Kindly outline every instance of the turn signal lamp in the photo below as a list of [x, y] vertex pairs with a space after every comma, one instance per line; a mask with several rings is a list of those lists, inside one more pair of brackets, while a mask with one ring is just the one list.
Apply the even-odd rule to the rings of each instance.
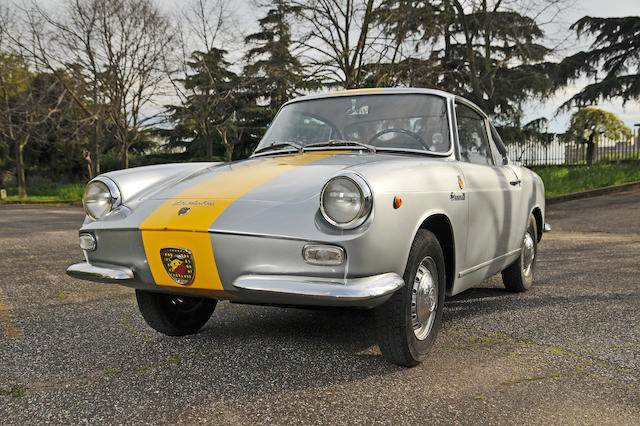
[[304, 246], [302, 254], [305, 262], [316, 265], [330, 266], [341, 265], [345, 259], [345, 254], [343, 249], [337, 246], [323, 245], [315, 245], [309, 244]]
[[94, 251], [97, 247], [97, 243], [95, 238], [92, 234], [86, 233], [82, 233], [79, 237], [79, 241], [81, 249], [89, 251]]

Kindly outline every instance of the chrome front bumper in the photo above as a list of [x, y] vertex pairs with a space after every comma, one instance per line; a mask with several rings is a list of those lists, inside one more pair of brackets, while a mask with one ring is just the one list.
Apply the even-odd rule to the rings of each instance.
[[82, 262], [69, 266], [65, 272], [70, 276], [74, 278], [99, 282], [114, 283], [119, 283], [124, 284], [125, 282], [133, 280], [134, 275], [131, 269], [125, 267], [112, 265], [99, 266], [90, 264], [86, 262]]
[[373, 308], [385, 302], [396, 291], [404, 286], [403, 278], [395, 273], [386, 273], [380, 275], [342, 280], [295, 276], [261, 275], [248, 275], [239, 277], [233, 284], [243, 299], [256, 303], [331, 306], [343, 306]]
[[[261, 304], [302, 305], [327, 306], [343, 306], [373, 308], [385, 302], [396, 291], [404, 286], [403, 278], [394, 272], [367, 277], [344, 279], [330, 279], [314, 277], [274, 275], [243, 275], [233, 282], [233, 288], [225, 289], [232, 295], [232, 299], [241, 302]], [[68, 267], [66, 272], [69, 276], [85, 280], [107, 283], [116, 283], [149, 290], [171, 291], [176, 290], [184, 294], [191, 293], [201, 295], [205, 295], [201, 289], [187, 287], [171, 289], [142, 283], [134, 280], [134, 272], [127, 267], [112, 265], [93, 265], [86, 262], [81, 262]]]

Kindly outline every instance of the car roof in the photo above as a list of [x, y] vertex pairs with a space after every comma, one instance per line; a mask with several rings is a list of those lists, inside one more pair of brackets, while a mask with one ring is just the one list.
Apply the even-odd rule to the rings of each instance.
[[298, 97], [291, 100], [285, 104], [314, 99], [348, 96], [373, 95], [378, 94], [426, 94], [435, 95], [447, 98], [454, 98], [454, 95], [440, 90], [420, 88], [362, 88], [360, 89], [354, 89], [344, 90], [320, 94], [315, 94]]
[[422, 88], [362, 88], [358, 89], [353, 89], [337, 91], [327, 93], [307, 95], [295, 98], [282, 105], [282, 106], [297, 102], [309, 100], [337, 97], [374, 95], [385, 94], [421, 94], [434, 95], [461, 102], [473, 107], [483, 116], [486, 118], [487, 116], [482, 109], [468, 99], [441, 90]]

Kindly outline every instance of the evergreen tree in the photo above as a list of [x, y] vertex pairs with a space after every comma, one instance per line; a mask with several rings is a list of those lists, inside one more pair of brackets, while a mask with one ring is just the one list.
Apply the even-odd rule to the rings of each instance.
[[244, 73], [251, 83], [255, 94], [265, 99], [268, 103], [270, 114], [274, 114], [281, 105], [296, 95], [299, 89], [310, 86], [303, 78], [303, 67], [300, 62], [291, 52], [291, 33], [288, 17], [300, 8], [289, 5], [286, 0], [275, 0], [265, 16], [258, 20], [260, 27], [259, 31], [250, 35], [245, 38], [245, 43], [255, 46], [248, 50], [246, 57], [248, 64], [245, 68]]
[[[229, 162], [233, 152], [233, 142], [228, 139], [230, 126], [234, 122], [238, 108], [238, 95], [239, 77], [228, 68], [232, 65], [223, 58], [228, 53], [224, 50], [214, 48], [207, 52], [193, 52], [190, 61], [186, 64], [193, 73], [187, 75], [182, 82], [189, 94], [181, 105], [171, 105], [166, 107], [171, 119], [176, 124], [174, 128], [167, 132], [172, 145], [186, 145], [188, 150], [193, 146], [205, 146], [206, 160], [211, 160], [214, 152], [214, 141], [222, 142], [224, 154]], [[222, 140], [223, 133], [228, 140]]]
[[418, 52], [418, 47], [427, 43], [433, 47], [427, 56], [416, 53], [386, 66], [395, 70], [392, 76], [398, 84], [443, 89], [469, 98], [490, 114], [504, 122], [518, 125], [522, 112], [522, 104], [533, 96], [547, 94], [552, 88], [552, 64], [544, 61], [552, 50], [541, 43], [544, 33], [534, 18], [527, 16], [499, 1], [490, 4], [488, 0], [475, 0], [464, 4], [457, 0], [423, 1], [389, 0], [383, 5], [389, 12], [382, 17], [387, 33], [398, 45], [417, 42], [414, 52]]
[[578, 36], [588, 35], [596, 37], [588, 51], [582, 51], [564, 59], [560, 64], [557, 77], [559, 85], [565, 85], [569, 82], [577, 79], [581, 76], [596, 76], [600, 68], [606, 75], [600, 80], [588, 85], [566, 102], [562, 107], [566, 109], [573, 105], [579, 106], [595, 103], [600, 99], [620, 98], [625, 102], [632, 99], [640, 99], [640, 17], [636, 16], [617, 18], [596, 18], [585, 16], [572, 25], [571, 29], [575, 30]]

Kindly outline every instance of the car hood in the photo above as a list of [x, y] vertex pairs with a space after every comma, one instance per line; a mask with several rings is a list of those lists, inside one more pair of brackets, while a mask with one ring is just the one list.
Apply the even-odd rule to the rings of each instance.
[[[198, 232], [223, 232], [276, 235], [288, 237], [319, 238], [319, 196], [322, 188], [329, 179], [346, 169], [360, 173], [369, 183], [373, 190], [382, 193], [388, 189], [391, 174], [411, 168], [430, 160], [423, 156], [414, 158], [393, 154], [329, 151], [253, 158], [228, 164], [201, 163], [159, 169], [165, 176], [149, 179], [154, 169], [145, 169], [146, 181], [153, 180], [154, 184], [142, 189], [124, 191], [124, 204], [130, 213], [115, 215], [93, 223], [85, 222], [86, 228], [137, 228], [143, 230], [168, 230]], [[127, 173], [128, 185], [135, 181], [135, 168]], [[123, 181], [117, 173], [109, 176], [122, 188]], [[403, 182], [393, 179], [396, 191]]]
[[345, 168], [382, 160], [374, 155], [361, 155], [354, 153], [328, 152], [314, 152], [301, 154], [270, 157], [261, 157], [238, 161], [228, 164], [211, 164], [195, 170], [187, 170], [187, 173], [180, 173], [140, 194], [139, 200], [175, 200], [192, 201], [212, 199], [232, 199], [236, 201], [253, 201], [287, 203], [296, 203], [317, 196], [326, 181]]

